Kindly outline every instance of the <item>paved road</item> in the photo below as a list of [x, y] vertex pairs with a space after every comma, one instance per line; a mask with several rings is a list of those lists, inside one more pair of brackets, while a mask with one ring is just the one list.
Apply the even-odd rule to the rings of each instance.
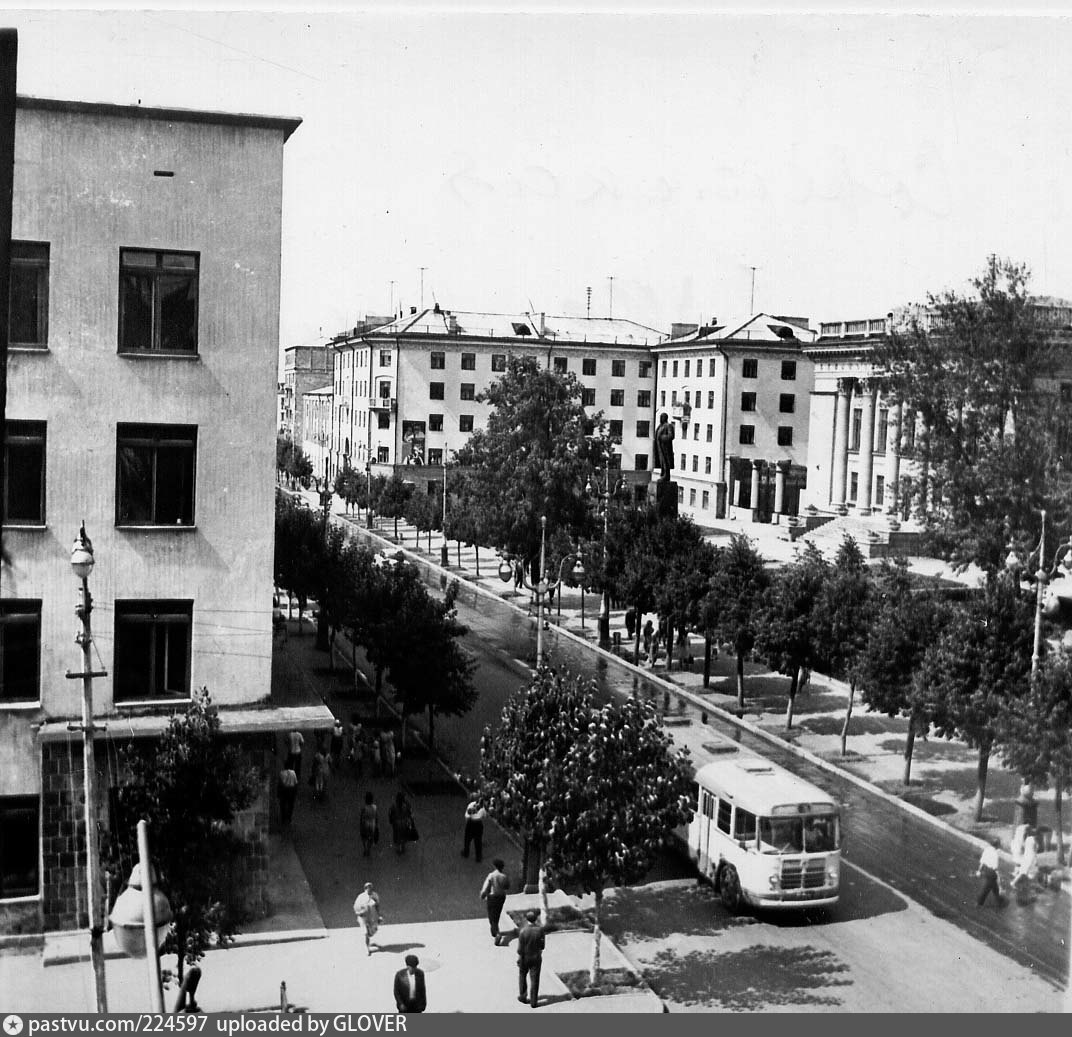
[[[975, 907], [975, 871], [978, 854], [965, 840], [917, 818], [865, 790], [745, 731], [715, 721], [711, 725], [827, 790], [843, 804], [847, 836], [844, 855], [849, 864], [913, 898], [933, 913], [1054, 983], [1064, 983], [1068, 974], [1069, 896], [1046, 892], [1028, 906], [1011, 905], [1005, 910]], [[464, 584], [458, 600], [460, 618], [471, 627], [466, 646], [479, 658], [477, 682], [481, 697], [475, 714], [462, 718], [437, 720], [437, 739], [459, 770], [472, 774], [478, 767], [477, 731], [496, 722], [501, 706], [512, 690], [524, 682], [535, 653], [535, 622], [507, 603], [489, 597]], [[664, 686], [552, 629], [545, 633], [545, 650], [553, 660], [592, 675], [603, 695], [650, 695], [656, 702], [662, 699]], [[693, 749], [694, 758], [702, 755], [703, 730], [696, 710], [695, 723], [674, 733]], [[438, 587], [441, 575], [438, 569], [422, 565], [428, 585]]]

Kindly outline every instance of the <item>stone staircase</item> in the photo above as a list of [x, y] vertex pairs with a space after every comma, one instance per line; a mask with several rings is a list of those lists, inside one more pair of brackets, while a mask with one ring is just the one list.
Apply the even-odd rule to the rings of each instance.
[[918, 536], [917, 530], [906, 525], [895, 531], [891, 531], [887, 516], [883, 515], [851, 515], [839, 516], [804, 534], [798, 539], [811, 543], [829, 560], [834, 559], [846, 536], [851, 537], [856, 543], [864, 557], [869, 559], [885, 557], [897, 553], [909, 553], [912, 541]]

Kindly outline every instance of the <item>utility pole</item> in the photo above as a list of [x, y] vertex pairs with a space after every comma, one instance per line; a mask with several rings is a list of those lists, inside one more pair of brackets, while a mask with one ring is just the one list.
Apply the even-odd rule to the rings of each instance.
[[443, 538], [441, 548], [441, 565], [445, 570], [449, 566], [446, 529], [447, 505], [447, 468], [446, 451], [444, 448], [443, 467], [443, 487], [442, 512]]
[[103, 922], [97, 813], [93, 710], [93, 678], [107, 676], [107, 671], [94, 671], [92, 667], [92, 641], [91, 624], [92, 598], [88, 588], [88, 577], [94, 565], [92, 544], [87, 536], [83, 522], [71, 553], [71, 565], [76, 577], [81, 580], [81, 599], [75, 611], [81, 622], [81, 629], [75, 640], [82, 648], [82, 673], [66, 673], [67, 679], [82, 679], [82, 722], [84, 778], [86, 846], [86, 878], [88, 894], [88, 917], [90, 933], [90, 954], [93, 972], [97, 1014], [108, 1013], [103, 946]]
[[757, 268], [755, 266], [751, 266], [751, 290], [750, 303], [749, 316], [753, 316], [755, 312], [754, 305], [755, 272]]
[[613, 283], [614, 277], [609, 275], [608, 279], [609, 283], [609, 311], [608, 315], [611, 319], [613, 316]]
[[389, 280], [389, 307], [392, 318], [394, 318], [394, 287], [397, 282], [394, 280]]
[[588, 286], [586, 289], [587, 297], [587, 304], [586, 317], [590, 317], [591, 303], [592, 287]]
[[424, 266], [419, 267], [420, 273], [420, 307], [423, 312], [424, 306], [424, 300], [423, 296], [424, 290], [424, 273], [428, 268]]

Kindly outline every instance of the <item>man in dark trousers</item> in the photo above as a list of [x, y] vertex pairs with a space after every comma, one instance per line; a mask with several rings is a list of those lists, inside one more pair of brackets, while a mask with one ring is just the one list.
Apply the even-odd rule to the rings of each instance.
[[426, 996], [425, 973], [419, 967], [419, 958], [413, 954], [408, 954], [405, 958], [406, 967], [396, 973], [394, 981], [394, 994], [397, 1010], [402, 1013], [424, 1013], [427, 1002]]
[[501, 945], [501, 935], [499, 929], [499, 922], [510, 884], [509, 879], [505, 873], [505, 862], [501, 859], [496, 857], [493, 861], [493, 869], [485, 878], [480, 894], [481, 898], [486, 901], [490, 929], [496, 946]]
[[465, 825], [464, 829], [462, 857], [469, 857], [470, 845], [474, 845], [476, 862], [480, 862], [482, 858], [484, 823], [487, 816], [487, 812], [480, 797], [477, 797], [468, 804], [464, 816]]
[[529, 1004], [532, 1008], [536, 1008], [539, 1000], [539, 985], [545, 939], [544, 929], [537, 922], [538, 914], [534, 909], [526, 913], [526, 922], [519, 932], [518, 941], [519, 992], [518, 1001]]

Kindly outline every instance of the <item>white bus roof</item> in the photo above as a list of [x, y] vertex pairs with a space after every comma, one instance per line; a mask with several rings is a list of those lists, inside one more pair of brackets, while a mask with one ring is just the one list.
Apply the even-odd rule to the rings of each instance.
[[759, 816], [770, 816], [774, 807], [792, 804], [812, 804], [812, 810], [836, 810], [836, 804], [829, 794], [762, 757], [743, 754], [709, 763], [697, 769], [696, 779], [702, 787], [713, 789], [725, 794], [726, 799]]

